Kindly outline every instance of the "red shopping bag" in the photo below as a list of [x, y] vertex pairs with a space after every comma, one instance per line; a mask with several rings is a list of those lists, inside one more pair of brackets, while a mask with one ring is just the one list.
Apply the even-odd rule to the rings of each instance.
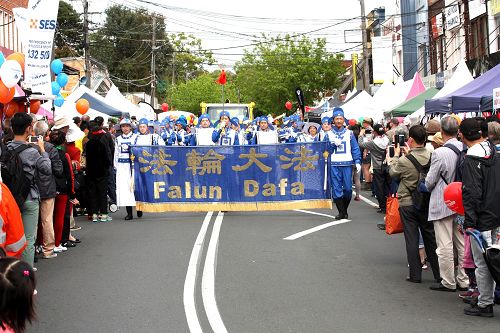
[[385, 219], [386, 229], [386, 233], [389, 235], [403, 232], [403, 226], [400, 218], [399, 209], [399, 204], [397, 196], [389, 196], [387, 199], [386, 214]]

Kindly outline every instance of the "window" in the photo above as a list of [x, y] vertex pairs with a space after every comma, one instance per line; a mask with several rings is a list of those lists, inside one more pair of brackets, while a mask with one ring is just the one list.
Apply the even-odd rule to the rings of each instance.
[[487, 24], [487, 15], [483, 15], [471, 21], [471, 29], [470, 34], [471, 36], [469, 44], [470, 49], [469, 52], [471, 59], [477, 58], [488, 54], [488, 47]]

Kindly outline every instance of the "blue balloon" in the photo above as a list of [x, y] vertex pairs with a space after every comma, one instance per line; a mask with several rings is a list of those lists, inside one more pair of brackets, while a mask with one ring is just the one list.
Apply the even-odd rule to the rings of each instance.
[[59, 75], [58, 73], [56, 80], [60, 87], [65, 87], [67, 84], [69, 79], [68, 75], [64, 73], [60, 73]]
[[64, 66], [62, 61], [59, 59], [54, 59], [51, 64], [51, 68], [53, 72], [55, 75], [59, 75], [62, 71]]
[[51, 82], [52, 94], [55, 95], [59, 95], [61, 88], [61, 87], [56, 81], [52, 81], [54, 82]]
[[5, 58], [4, 54], [0, 51], [0, 66], [4, 63], [6, 59]]
[[64, 104], [65, 101], [63, 97], [62, 96], [58, 96], [54, 101], [54, 105], [60, 107]]

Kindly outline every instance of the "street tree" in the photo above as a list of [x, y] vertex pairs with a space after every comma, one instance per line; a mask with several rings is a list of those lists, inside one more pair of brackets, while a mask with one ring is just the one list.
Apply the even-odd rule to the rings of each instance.
[[72, 5], [64, 1], [59, 1], [59, 5], [57, 23], [56, 31], [54, 39], [55, 47], [55, 57], [58, 58], [79, 56], [83, 55], [84, 40], [83, 35], [83, 23], [79, 15], [72, 6]]
[[243, 58], [235, 65], [236, 77], [236, 83], [242, 94], [256, 103], [258, 108], [268, 113], [280, 114], [286, 111], [284, 105], [287, 100], [296, 101], [295, 90], [299, 86], [303, 91], [306, 104], [318, 99], [323, 92], [333, 90], [341, 84], [341, 77], [345, 70], [342, 66], [343, 55], [330, 53], [326, 49], [326, 42], [325, 38], [311, 39], [305, 36], [299, 37], [287, 35], [283, 36], [271, 37], [264, 35], [261, 42], [250, 50], [245, 50]]

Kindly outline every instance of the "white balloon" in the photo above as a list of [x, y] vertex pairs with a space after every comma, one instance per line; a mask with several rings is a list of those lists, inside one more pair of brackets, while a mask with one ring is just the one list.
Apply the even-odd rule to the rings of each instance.
[[7, 88], [11, 88], [15, 86], [19, 81], [22, 77], [22, 70], [21, 66], [17, 61], [13, 60], [6, 60], [0, 68], [0, 77], [2, 81]]

